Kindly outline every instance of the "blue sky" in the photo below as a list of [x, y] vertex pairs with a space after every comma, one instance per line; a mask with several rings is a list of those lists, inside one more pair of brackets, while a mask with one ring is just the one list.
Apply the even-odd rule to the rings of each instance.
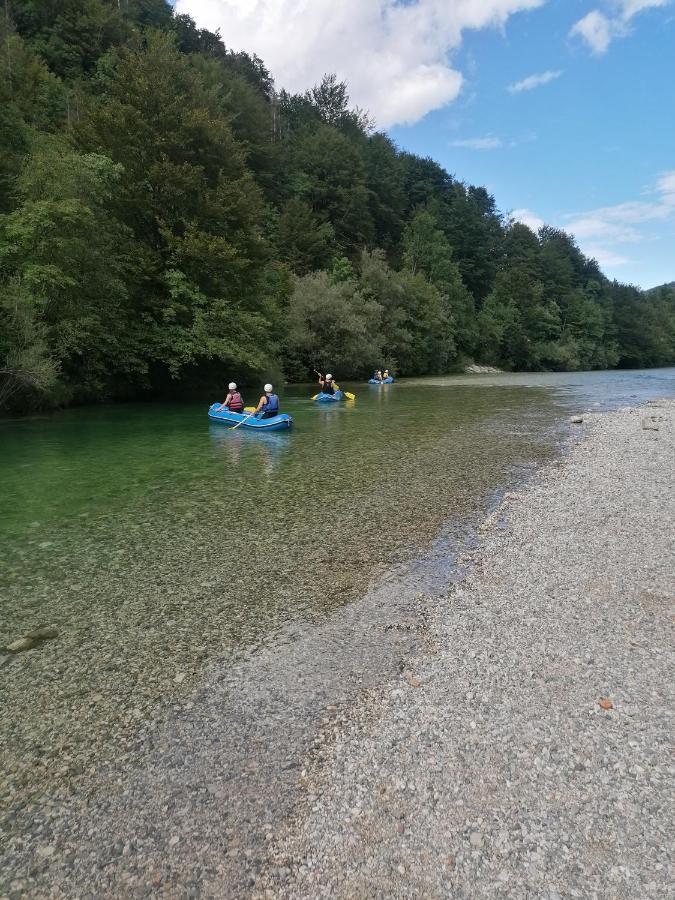
[[675, 0], [340, 0], [187, 0], [178, 0], [176, 7], [209, 28], [219, 27], [227, 47], [258, 52], [282, 86], [299, 91], [316, 82], [324, 71], [333, 71], [349, 82], [354, 101], [369, 110], [400, 146], [437, 160], [460, 179], [485, 186], [495, 195], [499, 208], [536, 227], [542, 221], [574, 232], [583, 250], [597, 258], [608, 276], [649, 287], [675, 278]]

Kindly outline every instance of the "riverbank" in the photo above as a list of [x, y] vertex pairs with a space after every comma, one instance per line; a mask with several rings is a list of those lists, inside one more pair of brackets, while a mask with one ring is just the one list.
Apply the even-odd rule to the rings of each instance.
[[[323, 606], [300, 606], [323, 562], [293, 508], [293, 538], [304, 553], [302, 567], [284, 550], [288, 570], [275, 606], [246, 572], [246, 598], [234, 594], [231, 569], [207, 566], [230, 533], [231, 514], [192, 502], [184, 485], [171, 494], [172, 529], [152, 503], [115, 534], [106, 519], [86, 518], [90, 549], [79, 526], [69, 542], [40, 548], [42, 557], [56, 553], [69, 575], [30, 580], [45, 605], [14, 606], [17, 624], [6, 631], [14, 639], [53, 617], [60, 634], [40, 647], [7, 657], [0, 671], [6, 701], [0, 710], [3, 800], [0, 898], [227, 897], [493, 896], [556, 895], [541, 888], [544, 866], [586, 897], [588, 877], [599, 880], [598, 896], [651, 896], [651, 882], [642, 877], [664, 815], [652, 788], [663, 767], [660, 749], [667, 733], [667, 672], [656, 652], [663, 644], [669, 527], [672, 532], [673, 405], [667, 404], [585, 418], [566, 458], [554, 453], [552, 430], [502, 390], [477, 422], [449, 420], [447, 399], [438, 434], [415, 435], [416, 466], [400, 483], [394, 453], [386, 480], [368, 474], [361, 444], [359, 478], [329, 493], [334, 524], [351, 510], [342, 557], [357, 553], [364, 580], [370, 570], [365, 550], [384, 553], [384, 545], [364, 542], [354, 512], [383, 499], [397, 526], [427, 548], [389, 561], [356, 600], [335, 604], [345, 581], [327, 569], [319, 584]], [[228, 630], [277, 607], [293, 611], [266, 641], [228, 653]], [[323, 419], [334, 453], [344, 460], [364, 421]], [[416, 517], [435, 501], [447, 525], [431, 547]], [[538, 459], [545, 462], [529, 485], [501, 500], [498, 484], [521, 484]], [[629, 823], [612, 845], [596, 815], [616, 825], [619, 807]], [[486, 470], [489, 441], [510, 452]], [[610, 879], [611, 867], [628, 866], [629, 889]], [[583, 826], [592, 831], [596, 844], [580, 851]], [[58, 527], [36, 538], [63, 542], [61, 518]], [[408, 419], [421, 402], [416, 394], [399, 412]], [[284, 484], [313, 482], [292, 469]], [[391, 439], [379, 427], [372, 453]], [[323, 494], [308, 507], [324, 519]], [[278, 473], [303, 450], [299, 440]], [[485, 500], [499, 506], [485, 522]], [[604, 696], [615, 704], [608, 712], [596, 705]], [[662, 891], [662, 870], [654, 869], [654, 884]], [[16, 573], [26, 573], [25, 558], [16, 559]], [[624, 647], [627, 626], [636, 645]], [[289, 492], [279, 493], [287, 511]]]
[[672, 732], [674, 539], [675, 531], [675, 403], [660, 400], [646, 407], [584, 417], [584, 435], [561, 462], [547, 466], [524, 490], [511, 494], [483, 526], [480, 547], [470, 554], [474, 572], [449, 593], [445, 602], [429, 602], [426, 612], [427, 643], [423, 652], [408, 657], [400, 677], [373, 691], [341, 721], [328, 721], [303, 771], [306, 799], [275, 843], [272, 859], [257, 887], [257, 896], [286, 898], [441, 897], [664, 897], [670, 889], [668, 849], [674, 825], [667, 798], [673, 781], [667, 761]]

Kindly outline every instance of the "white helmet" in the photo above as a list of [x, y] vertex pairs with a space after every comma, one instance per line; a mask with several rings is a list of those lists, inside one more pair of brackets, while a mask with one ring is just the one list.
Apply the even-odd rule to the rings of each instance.
[[237, 389], [237, 386], [235, 382], [230, 382], [228, 388], [231, 392], [232, 391]]
[[326, 380], [332, 380], [333, 377], [332, 374], [326, 374]]
[[268, 393], [273, 391], [273, 385], [270, 383], [266, 383], [264, 386], [264, 390], [267, 394]]

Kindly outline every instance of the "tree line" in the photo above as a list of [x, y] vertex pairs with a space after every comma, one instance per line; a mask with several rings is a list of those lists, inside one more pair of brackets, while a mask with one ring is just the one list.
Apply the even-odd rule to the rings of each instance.
[[0, 41], [0, 410], [18, 410], [222, 384], [235, 374], [242, 382], [262, 376], [304, 381], [315, 368], [361, 378], [380, 365], [407, 375], [451, 372], [473, 360], [519, 371], [675, 364], [675, 288], [647, 292], [608, 280], [566, 232], [544, 226], [537, 234], [502, 215], [486, 189], [464, 184], [432, 160], [401, 151], [361, 110], [351, 107], [346, 86], [331, 75], [301, 95], [279, 90], [259, 57], [227, 49], [220, 35], [201, 29], [162, 0], [4, 0]]

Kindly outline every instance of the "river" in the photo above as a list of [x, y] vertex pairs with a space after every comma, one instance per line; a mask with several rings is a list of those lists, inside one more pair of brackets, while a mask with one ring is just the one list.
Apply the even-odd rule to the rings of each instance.
[[[327, 628], [361, 598], [376, 598], [364, 620], [371, 628], [391, 614], [382, 605], [416, 591], [439, 597], [456, 569], [456, 553], [476, 522], [503, 491], [557, 453], [571, 413], [619, 406], [675, 394], [675, 369], [632, 372], [473, 376], [405, 380], [392, 386], [344, 385], [358, 395], [355, 402], [326, 407], [311, 403], [307, 385], [281, 390], [282, 409], [295, 418], [290, 433], [264, 434], [228, 430], [207, 420], [208, 397], [203, 403], [105, 405], [0, 423], [0, 646], [41, 625], [55, 622], [60, 635], [33, 650], [0, 659], [3, 776], [0, 780], [0, 804], [35, 811], [46, 788], [63, 801], [106, 765], [134, 763], [137, 735], [169, 720], [210, 678], [265, 653], [273, 668], [275, 651], [285, 645], [291, 654], [314, 629]], [[314, 655], [312, 682], [323, 669], [348, 667], [351, 653], [363, 668], [364, 649], [337, 628]], [[237, 741], [237, 722], [222, 722]], [[325, 686], [322, 703], [334, 699]], [[377, 657], [377, 641], [366, 655]]]

